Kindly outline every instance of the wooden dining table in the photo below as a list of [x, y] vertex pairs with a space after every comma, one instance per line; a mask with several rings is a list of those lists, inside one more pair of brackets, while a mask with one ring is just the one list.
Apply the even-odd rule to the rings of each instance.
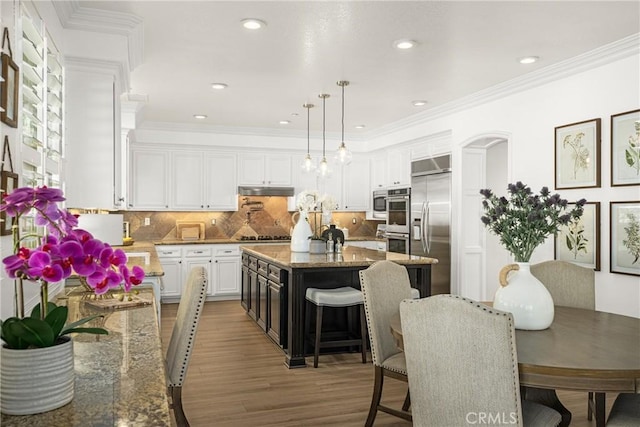
[[[578, 391], [595, 392], [597, 397], [595, 411], [596, 427], [604, 427], [606, 418], [605, 410], [605, 393], [640, 393], [640, 319], [616, 314], [584, 309], [556, 306], [553, 324], [547, 329], [538, 331], [516, 330], [516, 341], [520, 384], [523, 388], [524, 398], [540, 402], [559, 411], [562, 416], [561, 426], [568, 426], [571, 420], [571, 413], [562, 405], [555, 391], [559, 389]], [[401, 321], [399, 313], [390, 318], [390, 328], [399, 348], [403, 348]]]

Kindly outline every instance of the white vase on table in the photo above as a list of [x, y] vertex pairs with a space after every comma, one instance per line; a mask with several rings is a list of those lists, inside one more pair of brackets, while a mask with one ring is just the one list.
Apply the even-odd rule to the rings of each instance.
[[[505, 266], [500, 273], [500, 286], [495, 294], [493, 305], [496, 309], [513, 313], [515, 329], [526, 330], [542, 330], [547, 328], [552, 324], [554, 317], [554, 304], [551, 295], [547, 289], [530, 271], [530, 262], [512, 264]], [[507, 278], [507, 274], [513, 271]]]

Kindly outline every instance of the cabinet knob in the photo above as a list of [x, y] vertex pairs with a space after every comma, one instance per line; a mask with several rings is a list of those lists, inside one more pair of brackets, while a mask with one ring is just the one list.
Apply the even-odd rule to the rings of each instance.
[[170, 206], [166, 205], [165, 204], [165, 208], [168, 208]]
[[201, 208], [204, 208], [204, 205], [201, 205]]

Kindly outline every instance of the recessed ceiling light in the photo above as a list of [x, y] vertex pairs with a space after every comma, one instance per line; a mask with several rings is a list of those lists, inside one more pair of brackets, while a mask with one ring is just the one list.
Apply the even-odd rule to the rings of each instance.
[[212, 83], [211, 86], [213, 89], [220, 90], [224, 89], [228, 87], [228, 85], [224, 83]]
[[519, 59], [519, 62], [522, 64], [531, 64], [536, 62], [540, 59], [539, 58], [538, 56], [526, 56], [528, 57], [523, 57]]
[[241, 22], [244, 28], [252, 30], [256, 30], [262, 28], [266, 26], [266, 22], [258, 19], [252, 18], [246, 18], [248, 19], [243, 19]]
[[195, 118], [198, 119], [206, 119], [208, 115], [196, 114], [192, 116]]
[[280, 122], [279, 120], [279, 124], [283, 125], [287, 125], [291, 123], [289, 120], [281, 120]]
[[410, 49], [416, 46], [417, 42], [413, 40], [407, 39], [400, 39], [402, 40], [397, 40], [393, 43], [396, 48], [401, 50], [405, 50]]
[[364, 129], [365, 127], [365, 125], [361, 125], [363, 124], [359, 125], [355, 125], [354, 127], [357, 129]]
[[427, 104], [427, 101], [423, 100], [414, 100], [413, 102], [412, 100], [412, 105], [417, 107], [419, 106], [423, 106]]

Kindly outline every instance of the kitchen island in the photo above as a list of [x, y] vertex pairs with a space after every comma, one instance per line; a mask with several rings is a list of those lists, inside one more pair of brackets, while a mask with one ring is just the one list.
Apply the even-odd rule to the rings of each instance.
[[[242, 246], [242, 293], [241, 302], [246, 311], [257, 323], [285, 352], [285, 365], [289, 368], [305, 367], [305, 342], [304, 337], [305, 299], [306, 288], [313, 287], [328, 289], [349, 286], [360, 289], [359, 271], [367, 268], [376, 261], [389, 260], [405, 266], [408, 271], [412, 287], [417, 288], [422, 298], [431, 294], [430, 283], [431, 264], [439, 262], [435, 259], [354, 247], [344, 247], [342, 254], [313, 254], [292, 252], [289, 245]], [[335, 319], [327, 318], [329, 324], [342, 322], [337, 313]]]

